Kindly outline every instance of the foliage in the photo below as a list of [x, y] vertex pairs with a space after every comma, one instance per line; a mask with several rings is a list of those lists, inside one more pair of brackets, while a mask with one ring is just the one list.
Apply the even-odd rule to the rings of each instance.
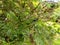
[[4, 1], [0, 1], [1, 2], [0, 17], [0, 45], [53, 45], [53, 42], [56, 35], [56, 33], [60, 33], [60, 14], [59, 16], [60, 9], [59, 5], [60, 5], [59, 3], [55, 3], [43, 2], [39, 0], [2, 0]]

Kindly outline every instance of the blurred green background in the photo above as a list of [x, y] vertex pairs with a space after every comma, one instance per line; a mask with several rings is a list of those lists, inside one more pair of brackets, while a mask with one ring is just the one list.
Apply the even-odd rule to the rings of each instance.
[[56, 2], [50, 1], [51, 2], [39, 0], [1, 0], [0, 3], [0, 45], [60, 45], [60, 2]]

